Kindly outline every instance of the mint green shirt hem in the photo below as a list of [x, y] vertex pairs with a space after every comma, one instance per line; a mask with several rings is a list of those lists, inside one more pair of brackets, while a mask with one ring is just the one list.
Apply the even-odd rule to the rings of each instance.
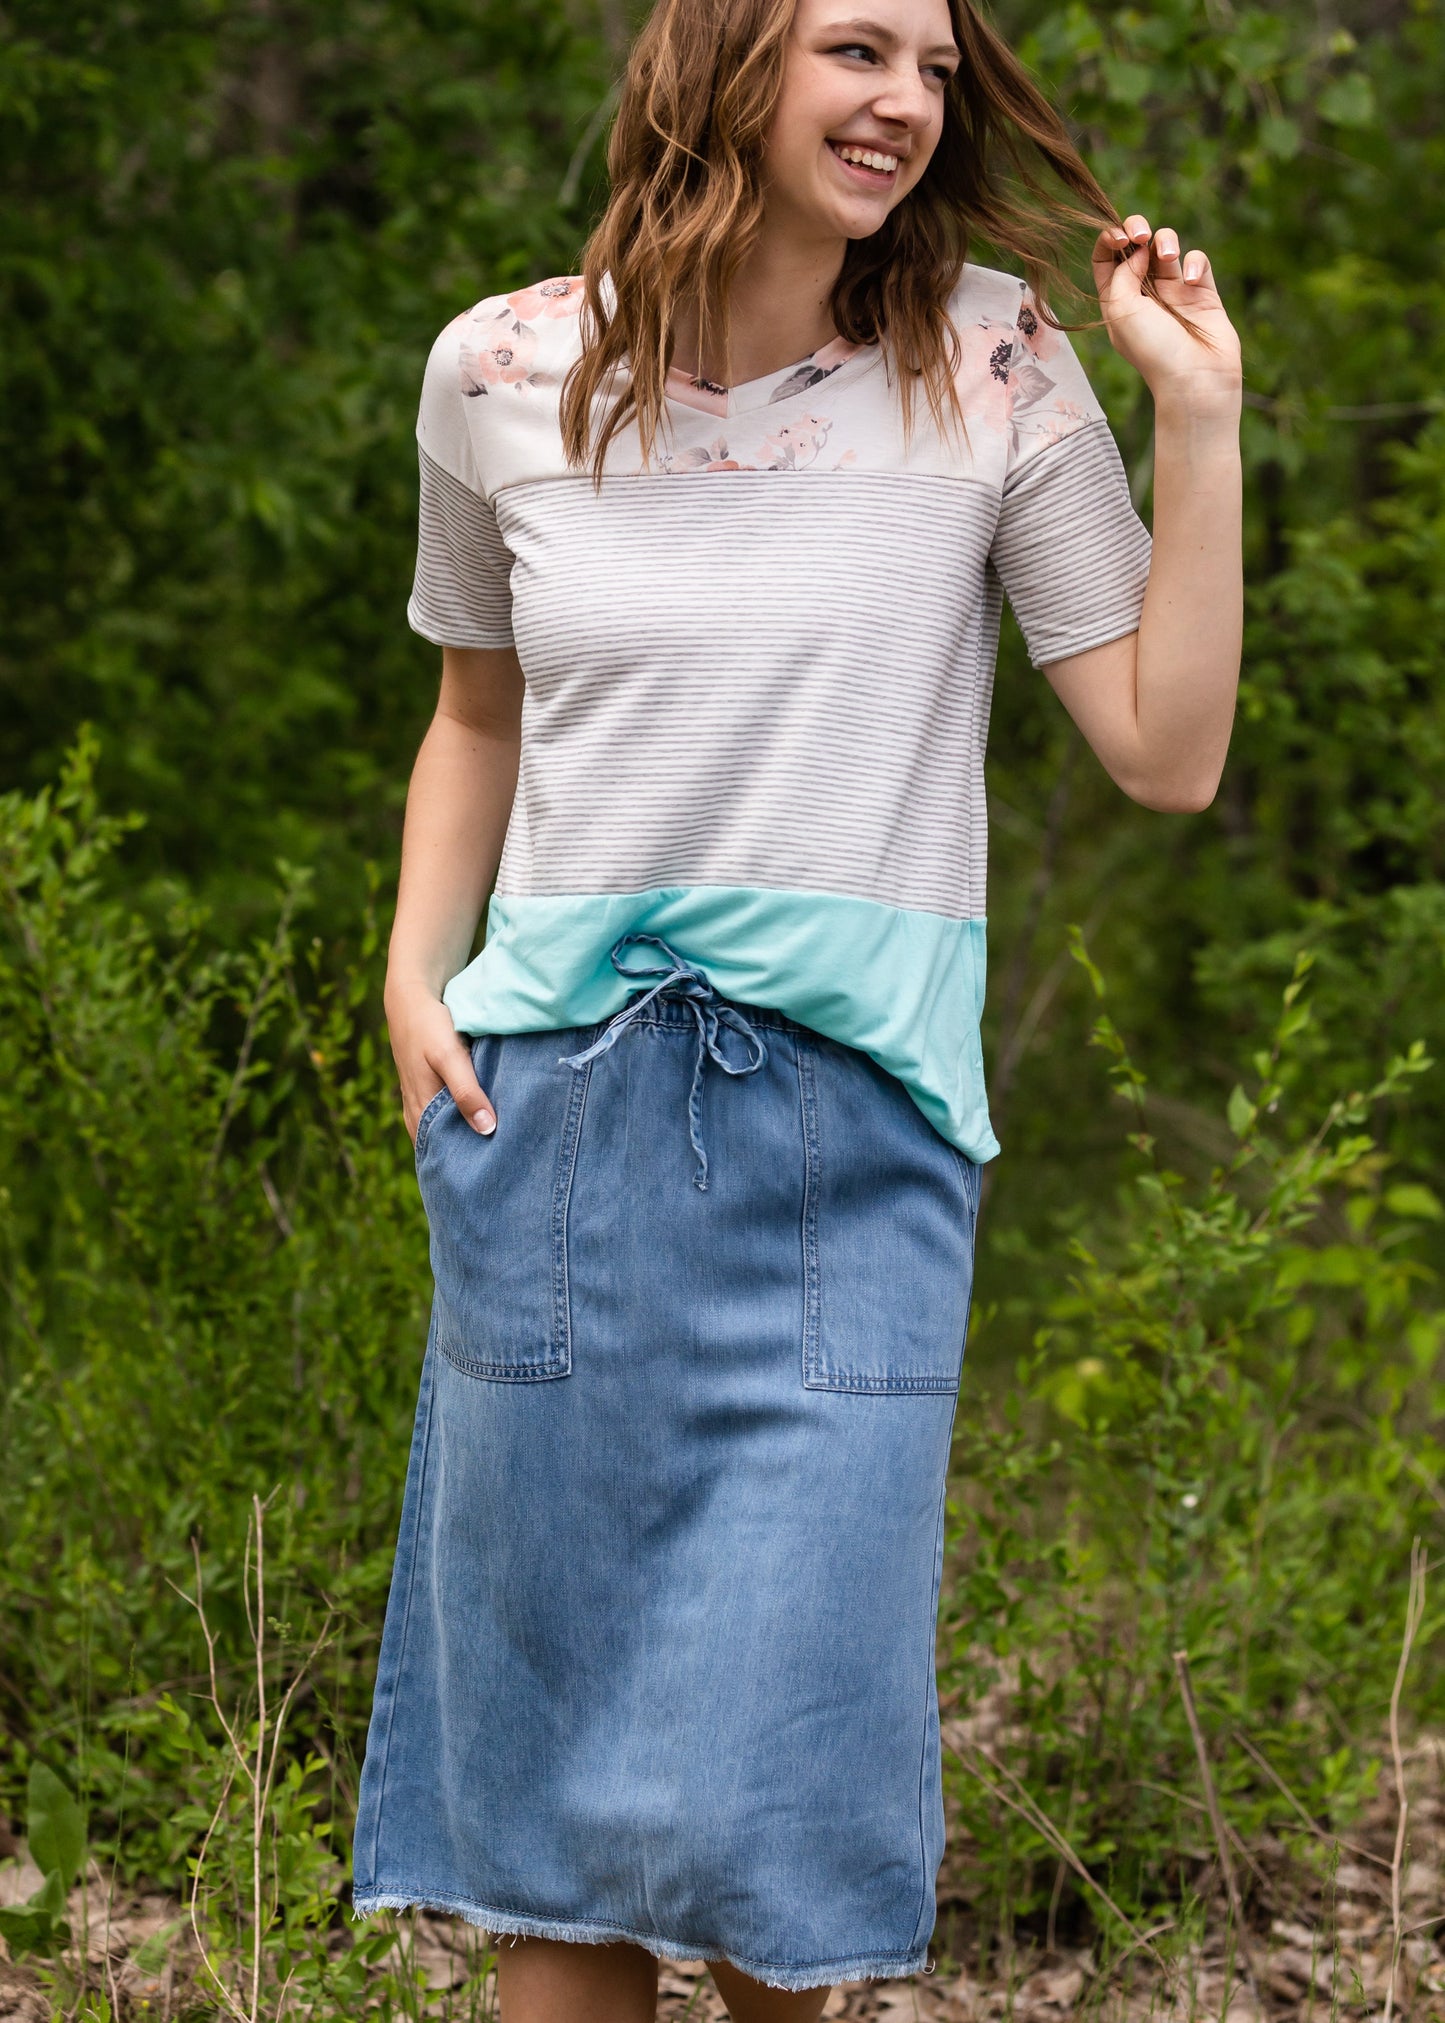
[[471, 1034], [560, 1030], [608, 1019], [640, 988], [611, 968], [610, 949], [627, 932], [655, 933], [707, 974], [723, 997], [768, 1007], [840, 1043], [863, 1051], [902, 1083], [941, 1136], [980, 1163], [1000, 1150], [988, 1118], [979, 1028], [986, 974], [986, 923], [823, 893], [695, 884], [619, 894], [492, 896], [484, 949], [448, 984], [443, 996], [458, 1031]]

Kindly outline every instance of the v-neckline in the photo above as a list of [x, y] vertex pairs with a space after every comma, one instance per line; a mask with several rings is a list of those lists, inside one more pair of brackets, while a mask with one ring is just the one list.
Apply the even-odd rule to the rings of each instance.
[[836, 337], [795, 363], [726, 389], [700, 380], [674, 366], [668, 369], [665, 394], [670, 403], [720, 418], [731, 418], [751, 410], [795, 399], [821, 385], [852, 377], [872, 363], [877, 353], [876, 345], [855, 343]]

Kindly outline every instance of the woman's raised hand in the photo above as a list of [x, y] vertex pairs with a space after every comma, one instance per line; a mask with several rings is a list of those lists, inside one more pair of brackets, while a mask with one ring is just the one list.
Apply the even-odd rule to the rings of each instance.
[[495, 1130], [496, 1116], [475, 1075], [467, 1042], [454, 1028], [450, 1013], [429, 988], [415, 983], [399, 991], [389, 983], [386, 1002], [388, 1029], [402, 1093], [405, 1124], [414, 1143], [422, 1112], [445, 1085], [470, 1125], [484, 1136]]
[[[1134, 213], [1119, 227], [1105, 228], [1094, 243], [1093, 272], [1105, 325], [1114, 348], [1140, 372], [1156, 398], [1179, 399], [1196, 412], [1238, 412], [1242, 385], [1241, 345], [1217, 291], [1207, 254], [1194, 248], [1181, 255], [1178, 234], [1168, 225], [1153, 230], [1145, 217]], [[1196, 337], [1167, 310], [1178, 310], [1201, 334]], [[1158, 301], [1144, 291], [1146, 277], [1153, 282]]]

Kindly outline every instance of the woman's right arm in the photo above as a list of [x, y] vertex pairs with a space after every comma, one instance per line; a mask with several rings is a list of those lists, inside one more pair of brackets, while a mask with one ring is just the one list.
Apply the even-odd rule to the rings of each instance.
[[416, 758], [407, 797], [399, 888], [385, 990], [385, 1011], [400, 1082], [406, 1126], [413, 1140], [422, 1110], [445, 1084], [472, 1126], [485, 1135], [495, 1128], [495, 1114], [472, 1069], [470, 1050], [440, 998], [445, 985], [468, 961], [483, 907], [494, 882], [516, 787], [524, 679], [514, 651], [444, 647], [442, 681], [436, 712]]

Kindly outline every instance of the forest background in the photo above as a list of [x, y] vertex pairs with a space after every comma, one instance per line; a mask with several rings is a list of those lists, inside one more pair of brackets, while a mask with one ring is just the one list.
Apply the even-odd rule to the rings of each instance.
[[[49, 1771], [83, 1802], [91, 1854], [127, 1885], [190, 1889], [210, 1821], [198, 1901], [218, 1970], [343, 2013], [372, 1960], [335, 1921], [426, 1320], [426, 1240], [385, 1048], [379, 992], [406, 774], [435, 697], [436, 654], [404, 626], [414, 536], [416, 396], [431, 336], [479, 295], [572, 268], [599, 198], [611, 89], [630, 23], [614, 0], [4, 0], [0, 8], [0, 600], [0, 1274], [0, 1824], [45, 1826]], [[1240, 1846], [1268, 1845], [1303, 1890], [1399, 1769], [1387, 1745], [1411, 1573], [1445, 1545], [1445, 1105], [1445, 829], [1445, 399], [1445, 21], [1426, 0], [1168, 0], [1144, 10], [1006, 0], [998, 10], [1114, 196], [1209, 249], [1245, 342], [1248, 627], [1239, 728], [1218, 802], [1197, 819], [1148, 815], [1108, 784], [1007, 631], [992, 729], [991, 1078], [1004, 1157], [990, 1173], [958, 1443], [941, 1657], [955, 1829], [941, 1946], [1085, 1932], [1104, 1949], [1165, 1918], [1164, 1949], [1201, 1929], [1222, 1874], [1175, 1653], [1187, 1650], [1206, 1762]], [[1091, 331], [1078, 337], [1148, 514], [1151, 424], [1143, 390]], [[1403, 1750], [1445, 1715], [1438, 1607], [1426, 1602], [1397, 1701]], [[269, 1789], [254, 1790], [258, 1682], [298, 1681]], [[268, 1595], [245, 1613], [256, 1497], [265, 1504]], [[59, 1957], [54, 1889], [11, 1947]], [[1256, 1861], [1236, 1907], [1247, 1922], [1278, 1909]], [[257, 1859], [256, 1805], [266, 1817], [263, 1893], [231, 1884]], [[1061, 1856], [1059, 1832], [1113, 1904]]]

